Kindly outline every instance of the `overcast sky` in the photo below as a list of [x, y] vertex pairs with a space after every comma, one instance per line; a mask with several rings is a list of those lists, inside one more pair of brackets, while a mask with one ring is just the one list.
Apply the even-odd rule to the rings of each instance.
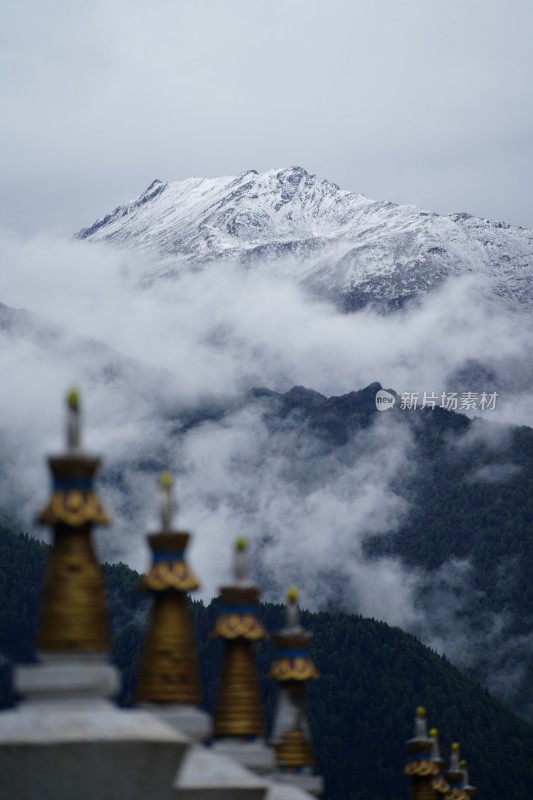
[[295, 165], [370, 197], [412, 204], [444, 213], [462, 210], [532, 228], [533, 134], [532, 63], [533, 2], [524, 0], [507, 3], [491, 0], [321, 0], [93, 0], [87, 3], [69, 3], [65, 0], [20, 0], [4, 3], [0, 18], [1, 153], [0, 166], [0, 225], [25, 233], [51, 227], [70, 234], [140, 192], [156, 177], [166, 181], [193, 176], [214, 176]]

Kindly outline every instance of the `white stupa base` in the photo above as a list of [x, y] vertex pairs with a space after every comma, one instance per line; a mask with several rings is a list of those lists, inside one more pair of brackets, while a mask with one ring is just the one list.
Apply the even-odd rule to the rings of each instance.
[[223, 755], [213, 752], [211, 748], [206, 748], [196, 745], [191, 748], [186, 755], [174, 786], [177, 791], [176, 800], [264, 800], [269, 784], [233, 760]]
[[288, 785], [299, 788], [302, 791], [315, 796], [319, 796], [323, 792], [324, 784], [322, 776], [309, 773], [299, 772], [280, 772], [276, 771], [269, 777], [276, 782], [281, 784]]
[[17, 668], [15, 672], [15, 685], [27, 698], [16, 709], [0, 713], [0, 759], [1, 795], [14, 800], [82, 800], [115, 800], [119, 796], [131, 800], [175, 800], [174, 783], [177, 771], [191, 741], [146, 711], [120, 710], [105, 698], [114, 693], [118, 685], [116, 670], [102, 659], [68, 657], [47, 660], [44, 664]]
[[155, 715], [168, 725], [199, 742], [205, 741], [210, 735], [212, 727], [211, 716], [206, 712], [192, 705], [178, 704], [171, 704], [141, 703], [140, 707]]
[[243, 766], [259, 775], [266, 775], [273, 771], [275, 763], [273, 750], [266, 745], [264, 739], [259, 739], [252, 741], [242, 741], [235, 739], [214, 739], [211, 748], [214, 752], [228, 756], [239, 762]]
[[265, 800], [311, 800], [312, 795], [295, 785], [273, 781], [274, 782], [269, 782], [269, 788]]
[[62, 656], [44, 656], [43, 663], [33, 665], [19, 666], [15, 669], [15, 687], [24, 697], [27, 703], [54, 701], [52, 702], [68, 701], [73, 698], [82, 699], [111, 697], [118, 692], [120, 683], [117, 669], [101, 656], [80, 656], [64, 655]]

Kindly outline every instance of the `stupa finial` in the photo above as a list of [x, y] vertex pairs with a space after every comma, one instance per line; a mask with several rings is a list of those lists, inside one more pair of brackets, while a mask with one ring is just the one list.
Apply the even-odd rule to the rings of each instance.
[[453, 742], [451, 746], [450, 770], [455, 771], [460, 771], [460, 744], [457, 742]]
[[247, 551], [248, 551], [248, 541], [245, 537], [241, 536], [235, 540], [234, 571], [234, 576], [237, 583], [247, 583], [249, 579], [249, 571]]
[[469, 798], [473, 798], [477, 793], [477, 788], [471, 785], [469, 779], [468, 764], [465, 759], [461, 759], [460, 763], [460, 767], [463, 773], [463, 791]]
[[438, 728], [430, 728], [429, 735], [433, 742], [432, 746], [431, 757], [433, 760], [440, 759], [440, 750], [438, 736]]
[[300, 613], [297, 605], [298, 591], [293, 585], [287, 590], [286, 621], [286, 627], [274, 634], [273, 638], [276, 650], [269, 677], [273, 678], [281, 682], [288, 681], [305, 681], [318, 677], [318, 673], [308, 652], [312, 633], [303, 629], [300, 623]]
[[161, 491], [161, 519], [162, 531], [172, 531], [174, 516], [176, 507], [173, 490], [174, 484], [174, 478], [170, 472], [164, 470], [159, 477], [159, 484]]
[[298, 596], [298, 591], [295, 586], [290, 586], [287, 591], [286, 620], [286, 627], [290, 630], [301, 630], [300, 621], [300, 612], [297, 604]]
[[71, 388], [67, 393], [66, 397], [67, 407], [67, 448], [69, 453], [74, 454], [79, 452], [81, 448], [81, 419], [80, 396], [77, 388]]
[[424, 706], [419, 705], [416, 709], [415, 716], [415, 729], [414, 733], [416, 738], [420, 738], [425, 739], [428, 737], [427, 726], [427, 714], [426, 710]]

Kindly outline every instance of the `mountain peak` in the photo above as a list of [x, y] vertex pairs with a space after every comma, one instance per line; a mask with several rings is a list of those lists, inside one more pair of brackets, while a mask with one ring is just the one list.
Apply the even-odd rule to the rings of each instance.
[[287, 167], [283, 167], [273, 171], [280, 175], [298, 175], [302, 177], [306, 176], [317, 177], [315, 176], [311, 176], [303, 167], [297, 166], [291, 166]]
[[138, 199], [132, 202], [135, 204], [141, 204], [156, 197], [166, 188], [167, 184], [158, 179], [154, 179], [152, 182]]
[[383, 201], [374, 201], [314, 175], [300, 166], [291, 165], [260, 173], [253, 169], [236, 176], [213, 178], [191, 178], [168, 184], [156, 178], [139, 197], [123, 205], [77, 234], [77, 238], [103, 240], [122, 246], [150, 250], [150, 268], [139, 278], [150, 281], [173, 278], [189, 270], [205, 269], [229, 261], [247, 268], [264, 264], [322, 297], [333, 299], [347, 309], [356, 309], [371, 302], [387, 309], [399, 308], [412, 298], [437, 288], [448, 277], [480, 272], [488, 289], [516, 308], [532, 302], [533, 282], [530, 266], [533, 255], [533, 232], [483, 220], [464, 213], [444, 216]]
[[159, 179], [154, 179], [150, 185], [149, 185], [145, 191], [142, 196], [164, 185], [162, 181]]

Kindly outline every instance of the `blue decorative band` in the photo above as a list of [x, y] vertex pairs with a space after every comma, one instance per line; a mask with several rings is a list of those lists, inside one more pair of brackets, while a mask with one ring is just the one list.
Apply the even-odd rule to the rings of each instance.
[[183, 551], [155, 551], [153, 554], [153, 563], [157, 563], [167, 561], [184, 561], [184, 555]]
[[279, 650], [275, 651], [274, 656], [275, 659], [286, 658], [292, 659], [295, 658], [306, 658], [308, 655], [308, 651], [305, 649], [289, 649], [285, 650]]
[[276, 772], [280, 774], [302, 774], [313, 775], [315, 774], [314, 770], [308, 767], [298, 766], [289, 766], [278, 765], [276, 768]]
[[428, 760], [431, 758], [431, 753], [421, 753], [410, 754], [407, 760], [411, 761]]
[[250, 605], [242, 605], [235, 604], [231, 605], [223, 605], [220, 610], [221, 614], [255, 614], [257, 609], [256, 610], [256, 606]]
[[67, 479], [55, 478], [53, 481], [53, 491], [67, 491], [72, 490], [91, 491], [93, 487], [93, 483], [92, 479], [86, 478], [73, 478]]
[[448, 785], [452, 788], [463, 788], [463, 783], [461, 782], [454, 782], [448, 781]]

